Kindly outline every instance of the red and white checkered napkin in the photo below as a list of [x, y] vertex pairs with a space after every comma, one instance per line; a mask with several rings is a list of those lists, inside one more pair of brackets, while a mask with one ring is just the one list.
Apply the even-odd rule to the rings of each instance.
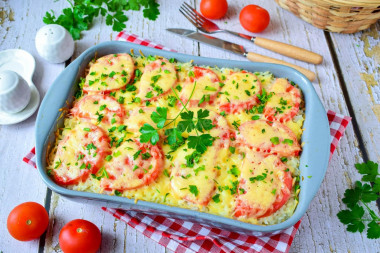
[[[160, 244], [176, 252], [199, 252], [203, 253], [210, 252], [276, 252], [274, 253], [288, 252], [296, 232], [300, 225], [301, 221], [299, 221], [293, 226], [276, 235], [270, 236], [262, 236], [258, 237], [246, 235], [214, 228], [183, 220], [168, 218], [161, 216], [144, 214], [136, 211], [115, 209], [103, 207], [102, 209]], [[330, 153], [330, 159], [334, 152], [351, 118], [334, 112], [329, 110], [327, 114], [330, 125], [331, 142]], [[141, 38], [135, 35], [122, 32], [116, 37], [117, 40], [126, 41], [169, 51], [174, 51], [162, 46]], [[22, 160], [36, 168], [35, 157], [35, 147]]]

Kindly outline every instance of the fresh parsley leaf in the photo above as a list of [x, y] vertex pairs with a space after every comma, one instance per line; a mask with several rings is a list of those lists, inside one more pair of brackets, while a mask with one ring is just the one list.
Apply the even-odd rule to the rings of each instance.
[[43, 22], [46, 24], [57, 24], [66, 28], [72, 36], [74, 40], [80, 39], [81, 32], [89, 29], [93, 22], [94, 18], [100, 15], [106, 17], [106, 25], [112, 26], [113, 31], [121, 31], [126, 27], [125, 23], [129, 17], [125, 16], [124, 11], [131, 10], [138, 11], [143, 6], [143, 16], [151, 20], [155, 20], [160, 13], [158, 8], [159, 4], [154, 0], [94, 0], [88, 1], [78, 0], [69, 1], [71, 7], [62, 10], [62, 14], [57, 17], [54, 15], [53, 11], [47, 12], [43, 18]]
[[[370, 184], [359, 182], [361, 181], [356, 181], [353, 189], [347, 189], [344, 194], [343, 203], [345, 203], [349, 209], [340, 211], [337, 215], [340, 221], [347, 226], [347, 231], [354, 232], [363, 232], [365, 228], [365, 223], [368, 222], [367, 237], [370, 239], [375, 239], [380, 238], [380, 217], [366, 204], [377, 200], [380, 187], [380, 179], [378, 171], [378, 164], [371, 161], [366, 162], [368, 163], [354, 164], [359, 173], [363, 175], [362, 181], [371, 183]], [[365, 210], [367, 210], [371, 219], [367, 219], [368, 215], [365, 215]]]
[[178, 123], [177, 128], [182, 132], [186, 132], [184, 131], [191, 132], [195, 127], [195, 125], [193, 120], [194, 114], [194, 112], [190, 111], [188, 112], [182, 112], [180, 115], [180, 116], [182, 120]]
[[209, 130], [213, 128], [213, 125], [211, 119], [205, 119], [209, 116], [209, 112], [208, 110], [204, 110], [200, 109], [197, 113], [197, 119], [196, 128], [201, 132], [203, 132], [203, 128], [205, 130]]
[[214, 139], [210, 134], [203, 134], [199, 136], [189, 136], [188, 141], [188, 148], [190, 148], [194, 149], [199, 152], [203, 154], [206, 151], [208, 146], [212, 146]]
[[376, 177], [379, 175], [378, 170], [378, 164], [375, 163], [371, 161], [366, 162], [368, 163], [356, 164], [355, 165], [355, 166], [359, 173], [363, 175], [362, 180], [362, 181], [371, 182], [375, 182]]
[[348, 225], [347, 230], [351, 232], [355, 232], [360, 231], [358, 232], [363, 232], [365, 226], [361, 219], [363, 216], [365, 212], [364, 213], [364, 208], [356, 204], [351, 210], [345, 210], [341, 211], [338, 213], [338, 217], [341, 222], [346, 225]]
[[167, 136], [169, 146], [170, 145], [172, 145], [178, 142], [182, 142], [183, 141], [182, 132], [177, 129], [179, 128], [174, 128], [170, 129], [166, 129], [165, 132], [166, 137]]
[[157, 128], [162, 129], [164, 126], [167, 119], [167, 114], [168, 108], [166, 107], [157, 107], [156, 112], [153, 112], [151, 115], [151, 119], [157, 124]]
[[374, 220], [373, 220], [368, 224], [367, 237], [367, 238], [372, 239], [379, 239], [380, 237], [380, 224]]
[[150, 141], [154, 146], [159, 140], [159, 135], [156, 129], [150, 125], [146, 123], [139, 130], [141, 134], [140, 137], [140, 142], [142, 143], [146, 143]]

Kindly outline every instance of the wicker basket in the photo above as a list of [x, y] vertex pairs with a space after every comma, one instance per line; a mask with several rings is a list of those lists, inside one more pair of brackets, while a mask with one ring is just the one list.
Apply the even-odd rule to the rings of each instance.
[[281, 7], [291, 12], [302, 19], [318, 28], [324, 29], [328, 31], [342, 33], [354, 33], [358, 31], [366, 29], [380, 18], [380, 0], [275, 0]]

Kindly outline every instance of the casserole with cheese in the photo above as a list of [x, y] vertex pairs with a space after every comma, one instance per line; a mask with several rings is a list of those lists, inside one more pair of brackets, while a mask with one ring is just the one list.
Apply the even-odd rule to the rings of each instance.
[[81, 81], [73, 106], [65, 117], [63, 128], [59, 129], [55, 146], [50, 152], [47, 172], [55, 182], [71, 189], [119, 196], [196, 210], [256, 224], [269, 225], [284, 221], [292, 215], [298, 203], [300, 142], [304, 117], [304, 104], [301, 92], [294, 83], [282, 78], [276, 78], [270, 73], [252, 73], [244, 70], [203, 66], [193, 66], [191, 62], [184, 63], [156, 56], [136, 56], [131, 53], [107, 55], [91, 62], [85, 77]]

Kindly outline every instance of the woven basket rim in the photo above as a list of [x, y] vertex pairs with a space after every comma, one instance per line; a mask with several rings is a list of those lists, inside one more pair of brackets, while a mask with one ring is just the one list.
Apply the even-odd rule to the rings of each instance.
[[350, 7], [348, 6], [355, 7], [372, 7], [376, 8], [380, 6], [380, 1], [378, 0], [311, 0], [313, 2], [323, 5], [328, 5], [335, 6], [333, 5], [341, 6], [345, 6]]

